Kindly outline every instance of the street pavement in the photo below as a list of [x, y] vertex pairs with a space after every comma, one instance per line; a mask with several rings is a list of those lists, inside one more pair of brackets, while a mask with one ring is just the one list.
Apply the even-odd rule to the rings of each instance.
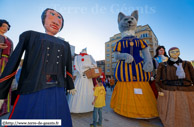
[[[143, 119], [137, 119], [127, 118], [115, 113], [110, 107], [110, 103], [112, 92], [111, 93], [110, 88], [107, 89], [106, 101], [106, 105], [107, 106], [103, 107], [102, 115], [103, 119], [102, 123], [102, 127], [163, 127], [163, 126], [159, 118], [150, 119], [146, 119], [142, 120]], [[89, 124], [92, 123], [93, 119], [92, 116], [92, 112], [88, 112], [90, 113], [85, 113], [73, 114], [73, 113], [71, 114], [73, 123], [73, 127], [89, 127]]]
[[[103, 119], [102, 123], [102, 127], [163, 127], [163, 126], [159, 118], [149, 119], [141, 120], [143, 119], [137, 119], [127, 118], [115, 113], [110, 107], [110, 102], [112, 93], [110, 90], [110, 88], [107, 89], [106, 101], [106, 105], [107, 106], [103, 107], [102, 115]], [[80, 113], [76, 114], [72, 113], [71, 115], [72, 117], [73, 127], [89, 127], [93, 120], [92, 116], [92, 112], [88, 112], [90, 113]], [[9, 114], [3, 115], [5, 116], [0, 117], [0, 121], [2, 119], [7, 119], [9, 116]]]

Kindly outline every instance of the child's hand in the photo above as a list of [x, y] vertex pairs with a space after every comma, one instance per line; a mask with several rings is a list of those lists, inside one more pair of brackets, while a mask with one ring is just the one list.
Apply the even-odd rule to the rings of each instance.
[[93, 106], [95, 102], [93, 100], [92, 104]]

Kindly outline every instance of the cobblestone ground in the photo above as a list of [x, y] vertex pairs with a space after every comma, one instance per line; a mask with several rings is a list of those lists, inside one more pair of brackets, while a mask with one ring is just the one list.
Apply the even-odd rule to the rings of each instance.
[[[102, 121], [103, 127], [163, 127], [163, 126], [159, 118], [151, 119], [152, 120], [147, 120], [133, 119], [124, 117], [117, 114], [110, 108], [110, 102], [112, 93], [108, 87], [108, 89], [106, 97], [106, 107], [103, 108], [102, 117], [103, 115], [103, 123]], [[89, 124], [92, 123], [92, 112], [88, 112], [90, 113], [76, 114], [71, 114], [72, 116], [73, 126], [76, 127], [89, 127]]]
[[[108, 87], [108, 89], [106, 97], [106, 107], [103, 107], [102, 115], [103, 117], [103, 127], [163, 127], [163, 126], [159, 118], [157, 118], [149, 120], [142, 120], [127, 118], [119, 115], [114, 112], [110, 107], [110, 102], [112, 93]], [[75, 114], [71, 113], [73, 123], [73, 127], [89, 127], [89, 124], [92, 123], [92, 112], [88, 112], [90, 113]], [[0, 121], [2, 119], [7, 119], [9, 115], [10, 114], [3, 115], [5, 116], [0, 117]]]

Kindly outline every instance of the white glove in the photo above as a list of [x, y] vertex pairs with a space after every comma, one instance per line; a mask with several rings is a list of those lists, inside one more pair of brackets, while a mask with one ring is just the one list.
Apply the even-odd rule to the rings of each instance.
[[151, 81], [154, 81], [154, 77], [151, 77]]
[[164, 96], [164, 93], [162, 92], [158, 92], [159, 97], [160, 96]]
[[1, 101], [0, 99], [0, 110], [4, 102], [3, 98]]
[[71, 89], [73, 90], [67, 90], [68, 93], [73, 95], [78, 91], [75, 89]]

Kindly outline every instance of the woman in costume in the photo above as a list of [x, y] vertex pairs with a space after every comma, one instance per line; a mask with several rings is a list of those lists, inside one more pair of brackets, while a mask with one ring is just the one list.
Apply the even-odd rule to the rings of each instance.
[[[158, 46], [156, 50], [156, 54], [153, 59], [153, 61], [154, 69], [152, 73], [153, 75], [153, 79], [155, 79], [156, 74], [158, 66], [159, 66], [159, 63], [164, 62], [166, 62], [168, 59], [168, 57], [166, 53], [165, 48], [164, 46]], [[153, 91], [156, 98], [158, 97], [158, 92], [156, 88], [155, 81], [155, 80], [151, 81], [150, 80], [150, 85]]]
[[[5, 20], [1, 20], [0, 18], [0, 76], [4, 70], [5, 67], [7, 63], [9, 58], [13, 51], [13, 44], [11, 40], [12, 39], [10, 39], [4, 35], [10, 28], [11, 27], [9, 23]], [[7, 113], [10, 112], [11, 98], [11, 87], [10, 89], [7, 97], [4, 101], [2, 107], [0, 107], [0, 116], [2, 116], [2, 115]]]
[[94, 86], [93, 83], [92, 78], [88, 79], [86, 75], [83, 73], [88, 69], [97, 67], [97, 65], [95, 61], [91, 55], [88, 55], [86, 49], [83, 49], [80, 53], [79, 55], [75, 56], [74, 63], [74, 76], [76, 76], [75, 82], [75, 88], [77, 91], [76, 95], [70, 95], [68, 101], [71, 114], [72, 113], [83, 113], [93, 111], [93, 105], [91, 105], [91, 101], [92, 102], [94, 97], [93, 96], [94, 91], [93, 90]]
[[156, 85], [159, 92], [158, 101], [157, 106], [158, 104], [158, 108], [159, 116], [164, 126], [165, 127], [194, 127], [194, 100], [193, 102], [194, 94], [194, 85], [193, 87], [194, 79], [194, 69], [191, 63], [187, 61], [183, 61], [180, 57], [179, 59], [180, 52], [179, 48], [175, 47], [169, 49], [169, 55], [170, 57], [167, 62], [161, 63], [160, 63], [157, 71], [156, 80]]
[[21, 34], [18, 44], [10, 58], [1, 77], [0, 90], [0, 99], [6, 98], [13, 79], [12, 75], [14, 75], [17, 69], [21, 59], [23, 53], [25, 50], [25, 54], [22, 68], [18, 86], [18, 95], [15, 102], [13, 109], [8, 119], [61, 119], [61, 127], [72, 127], [72, 122], [70, 113], [67, 101], [66, 102], [65, 89], [67, 89], [70, 93], [74, 94], [75, 92], [74, 86], [71, 73], [72, 73], [72, 64], [70, 47], [69, 43], [55, 37], [54, 37], [63, 27], [64, 21], [62, 15], [53, 9], [47, 8], [42, 14], [41, 18], [45, 29], [46, 33], [42, 33], [34, 31], [27, 31]]

